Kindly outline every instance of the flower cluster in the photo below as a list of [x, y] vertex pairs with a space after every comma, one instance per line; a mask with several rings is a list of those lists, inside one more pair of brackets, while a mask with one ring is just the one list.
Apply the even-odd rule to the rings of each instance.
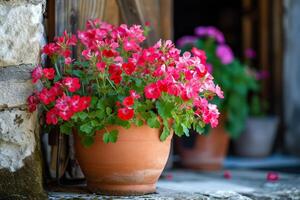
[[[70, 35], [65, 32], [63, 36], [55, 39], [54, 43], [47, 44], [43, 49], [43, 53], [49, 56], [55, 68], [43, 68], [39, 66], [32, 71], [32, 78], [34, 83], [40, 80], [43, 84], [43, 88], [28, 98], [29, 110], [34, 111], [38, 103], [42, 104], [46, 111], [46, 123], [54, 125], [59, 124], [63, 133], [70, 127], [76, 128], [81, 135], [88, 137], [93, 136], [96, 132], [110, 125], [117, 125], [128, 127], [132, 124], [139, 125], [147, 124], [153, 128], [163, 127], [161, 140], [165, 139], [170, 133], [170, 129], [174, 129], [175, 134], [180, 136], [184, 134], [188, 135], [187, 130], [194, 127], [200, 133], [203, 129], [205, 124], [209, 124], [214, 128], [218, 123], [219, 112], [215, 104], [210, 101], [216, 96], [223, 98], [223, 93], [219, 86], [214, 84], [213, 77], [209, 72], [210, 68], [206, 60], [206, 55], [204, 51], [195, 48], [192, 52], [185, 52], [181, 57], [180, 52], [171, 41], [160, 41], [146, 49], [142, 45], [146, 36], [141, 26], [137, 25], [130, 26], [124, 25], [116, 26], [97, 20], [91, 20], [87, 22], [85, 30], [78, 31], [77, 35]], [[80, 58], [76, 60], [72, 59], [72, 46], [82, 46]], [[104, 138], [115, 137], [117, 135], [108, 132]]]
[[[184, 36], [178, 40], [177, 45], [184, 51], [192, 51], [193, 55], [202, 56], [201, 63], [205, 63], [204, 60], [206, 60], [206, 67], [208, 72], [212, 73], [215, 82], [221, 86], [224, 91], [226, 97], [226, 101], [218, 101], [218, 106], [228, 116], [224, 116], [226, 125], [228, 131], [232, 137], [238, 137], [244, 129], [245, 121], [247, 117], [249, 108], [248, 95], [250, 90], [254, 91], [257, 86], [253, 77], [261, 78], [265, 76], [265, 73], [259, 73], [251, 75], [245, 64], [240, 62], [234, 55], [230, 47], [226, 43], [223, 33], [216, 28], [211, 26], [200, 26], [195, 29], [195, 35], [191, 36]], [[204, 111], [202, 117], [203, 120], [206, 124], [209, 120], [212, 124], [214, 120], [209, 119], [215, 117], [208, 112]], [[246, 50], [245, 55], [249, 58], [253, 58], [256, 53], [251, 50]], [[215, 87], [214, 93], [221, 97], [224, 95], [220, 92], [218, 87]], [[203, 49], [207, 54], [207, 59], [203, 55], [199, 49]], [[214, 105], [207, 105], [210, 110], [214, 110]], [[206, 105], [204, 100], [201, 105]]]
[[208, 27], [202, 26], [200, 26], [195, 29], [195, 35], [197, 36], [184, 36], [177, 41], [178, 46], [182, 48], [183, 47], [188, 44], [195, 44], [198, 38], [210, 38], [218, 44], [216, 48], [215, 53], [222, 63], [222, 64], [226, 65], [232, 63], [234, 59], [234, 56], [232, 51], [230, 47], [225, 43], [225, 39], [223, 33], [219, 30], [216, 28], [212, 26], [206, 26]]
[[[46, 68], [42, 70], [42, 75], [37, 75], [37, 71], [39, 71], [41, 67], [39, 66], [33, 70], [32, 75], [32, 80], [35, 82], [39, 80], [45, 83], [46, 87], [45, 87], [40, 91], [35, 93], [28, 97], [28, 103], [29, 111], [32, 112], [36, 110], [38, 103], [42, 103], [47, 108], [46, 117], [46, 123], [49, 124], [56, 125], [60, 119], [66, 121], [70, 119], [75, 113], [80, 112], [88, 108], [92, 97], [86, 96], [81, 96], [73, 94], [69, 96], [65, 94], [70, 94], [76, 92], [80, 87], [80, 83], [78, 78], [68, 77], [63, 78], [62, 81], [55, 82], [51, 87], [48, 81], [54, 78], [54, 68]], [[51, 71], [51, 76], [49, 79], [44, 71]], [[47, 79], [43, 80], [42, 77], [46, 77]]]

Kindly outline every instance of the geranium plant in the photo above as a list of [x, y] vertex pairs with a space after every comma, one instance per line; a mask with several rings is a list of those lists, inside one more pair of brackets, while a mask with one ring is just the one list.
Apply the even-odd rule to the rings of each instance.
[[256, 53], [253, 49], [249, 48], [245, 50], [244, 55], [246, 59], [245, 58], [245, 62], [247, 65], [250, 73], [255, 79], [257, 84], [257, 88], [252, 93], [250, 99], [250, 113], [249, 111], [250, 116], [255, 117], [261, 117], [266, 115], [266, 112], [268, 108], [268, 104], [266, 100], [263, 98], [261, 94], [262, 82], [269, 77], [269, 72], [265, 70], [258, 70], [254, 68], [252, 64], [254, 59], [256, 58]]
[[[107, 131], [106, 126], [115, 125], [124, 127], [148, 125], [152, 128], [162, 128], [160, 138], [163, 142], [173, 129], [177, 136], [188, 135], [191, 127], [201, 134], [206, 123], [213, 127], [217, 126], [219, 113], [216, 105], [210, 102], [216, 95], [223, 99], [223, 93], [218, 85], [214, 84], [212, 75], [208, 71], [203, 51], [192, 54], [186, 51], [181, 57], [180, 52], [171, 41], [159, 41], [151, 47], [143, 48], [142, 44], [146, 37], [144, 30], [141, 26], [135, 25], [129, 27], [124, 24], [117, 27], [98, 20], [89, 20], [84, 31], [78, 31], [77, 35], [71, 35], [65, 32], [63, 36], [56, 38], [54, 42], [43, 47], [42, 53], [50, 57], [53, 67], [46, 68], [38, 65], [32, 72], [32, 79], [34, 83], [41, 82], [43, 86], [41, 90], [35, 92], [28, 99], [29, 110], [34, 111], [39, 103], [45, 115], [46, 127], [59, 126], [61, 133], [70, 134], [74, 129], [82, 136], [84, 145], [89, 146], [93, 143], [94, 137], [100, 130], [105, 131], [103, 138], [105, 143], [117, 141], [118, 130]], [[76, 47], [82, 54], [76, 59], [72, 58], [72, 47]]]
[[205, 51], [207, 58], [207, 65], [209, 70], [212, 74], [216, 83], [220, 85], [223, 88], [225, 99], [217, 99], [215, 101], [224, 115], [226, 122], [226, 127], [232, 137], [237, 138], [244, 129], [245, 124], [249, 111], [249, 105], [248, 98], [250, 91], [257, 90], [257, 83], [254, 77], [249, 72], [246, 64], [242, 63], [239, 59], [235, 57], [229, 45], [227, 46], [223, 33], [215, 27], [210, 26], [206, 27], [200, 26], [195, 29], [195, 35], [191, 36], [184, 36], [178, 40], [178, 46], [184, 51], [192, 50], [192, 52], [200, 52], [196, 48], [202, 49]]

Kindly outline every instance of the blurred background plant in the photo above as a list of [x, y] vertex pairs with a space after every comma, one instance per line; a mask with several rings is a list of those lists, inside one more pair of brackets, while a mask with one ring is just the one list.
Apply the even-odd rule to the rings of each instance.
[[229, 45], [227, 46], [223, 33], [216, 28], [211, 26], [200, 26], [195, 29], [195, 35], [191, 36], [184, 36], [177, 40], [178, 47], [182, 49], [182, 53], [189, 50], [193, 50], [195, 48], [205, 51], [207, 58], [207, 69], [213, 74], [216, 83], [220, 85], [224, 93], [225, 98], [221, 100], [216, 100], [225, 121], [225, 127], [231, 137], [236, 139], [241, 134], [245, 127], [245, 122], [250, 112], [257, 113], [258, 109], [260, 112], [259, 98], [253, 98], [253, 104], [251, 109], [248, 99], [250, 92], [254, 93], [259, 92], [259, 83], [249, 68], [246, 63], [241, 62], [238, 58], [235, 57]]

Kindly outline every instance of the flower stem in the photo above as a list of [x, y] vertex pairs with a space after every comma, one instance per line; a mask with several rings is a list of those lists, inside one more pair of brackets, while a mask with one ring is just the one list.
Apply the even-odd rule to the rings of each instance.
[[60, 78], [61, 76], [60, 72], [56, 63], [54, 64], [56, 72], [57, 73]]

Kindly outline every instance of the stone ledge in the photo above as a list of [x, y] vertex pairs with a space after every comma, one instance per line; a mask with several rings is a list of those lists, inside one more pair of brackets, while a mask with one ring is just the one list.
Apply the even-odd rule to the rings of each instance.
[[56, 192], [49, 192], [49, 200], [87, 200], [114, 199], [123, 200], [127, 199], [140, 200], [146, 199], [157, 200], [207, 200], [219, 200], [223, 199], [230, 200], [262, 200], [281, 199], [300, 200], [300, 174], [291, 174], [279, 173], [280, 179], [274, 182], [267, 182], [266, 177], [267, 171], [241, 170], [230, 169], [232, 175], [232, 179], [224, 179], [224, 171], [214, 172], [202, 172], [178, 170], [163, 173], [163, 174], [157, 185], [157, 192], [153, 194], [138, 196], [109, 196], [93, 194], [89, 194], [85, 187], [81, 186], [82, 190], [78, 190], [78, 185], [75, 189], [71, 190], [70, 186], [60, 190], [51, 190]]

